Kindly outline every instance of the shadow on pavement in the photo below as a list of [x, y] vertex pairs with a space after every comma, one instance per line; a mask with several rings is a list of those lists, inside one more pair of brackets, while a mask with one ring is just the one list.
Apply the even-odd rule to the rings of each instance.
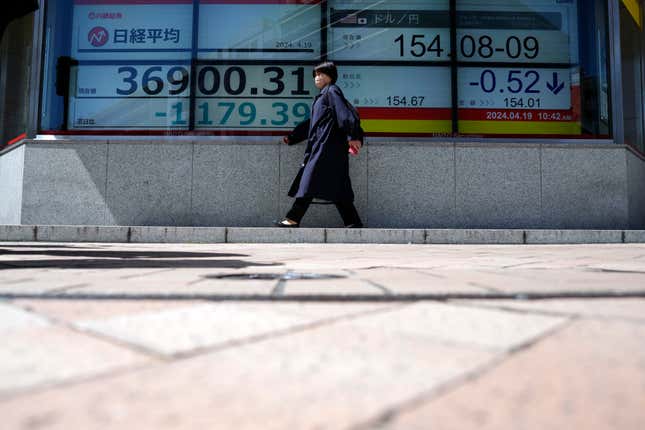
[[[75, 245], [49, 244], [12, 244], [14, 243], [9, 244], [3, 243], [2, 246], [10, 248], [31, 248], [35, 249], [42, 248], [53, 249], [68, 248], [75, 249], [79, 249], [79, 246]], [[85, 249], [91, 249], [96, 247], [88, 247]]]
[[61, 259], [52, 259], [50, 260], [20, 260], [0, 261], [0, 270], [33, 269], [53, 268], [56, 269], [137, 269], [160, 268], [224, 268], [239, 269], [252, 266], [259, 267], [281, 266], [283, 263], [259, 263], [250, 261], [236, 260], [184, 260], [180, 259], [164, 260], [112, 259], [77, 259], [73, 260]]
[[31, 269], [42, 268], [71, 269], [138, 269], [161, 268], [211, 268], [220, 269], [224, 268], [239, 269], [251, 266], [265, 267], [283, 265], [279, 263], [261, 263], [229, 258], [234, 257], [249, 257], [245, 254], [168, 251], [138, 250], [129, 251], [117, 250], [102, 250], [78, 248], [61, 250], [59, 249], [19, 250], [0, 248], [0, 256], [36, 256], [59, 257], [64, 258], [30, 259], [0, 260], [0, 270]]
[[138, 258], [166, 258], [170, 259], [175, 258], [213, 258], [236, 257], [247, 257], [247, 254], [216, 253], [206, 252], [157, 251], [145, 250], [126, 251], [116, 250], [101, 250], [77, 248], [66, 250], [55, 250], [50, 248], [46, 250], [16, 250], [0, 248], [0, 255], [43, 255], [59, 257], [77, 257], [100, 258], [119, 258], [123, 259]]

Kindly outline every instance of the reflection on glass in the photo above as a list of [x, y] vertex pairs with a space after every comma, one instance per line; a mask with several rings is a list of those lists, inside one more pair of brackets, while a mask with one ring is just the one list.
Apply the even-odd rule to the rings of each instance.
[[202, 129], [281, 129], [290, 128], [309, 117], [311, 100], [317, 92], [314, 86], [310, 66], [272, 64], [270, 65], [251, 65], [247, 64], [229, 65], [203, 65], [198, 68], [196, 91], [196, 127]]
[[457, 51], [459, 60], [464, 61], [553, 63], [577, 63], [577, 2], [573, 0], [564, 1], [544, 0], [458, 0], [457, 5]]
[[462, 65], [459, 69], [459, 132], [466, 134], [489, 134], [581, 135], [580, 108], [580, 75], [578, 55], [577, 2], [573, 0], [564, 2], [545, 0], [465, 0], [457, 2], [457, 53]]
[[448, 1], [346, 1], [330, 0], [328, 4], [327, 52], [329, 59], [340, 64], [339, 84], [348, 99], [358, 108], [365, 131], [374, 134], [397, 134], [446, 135], [452, 132], [450, 54], [450, 18]]
[[89, 65], [73, 66], [71, 70], [69, 105], [69, 129], [99, 128], [118, 129], [143, 129], [187, 128], [189, 107], [189, 65], [164, 64], [160, 65], [141, 65], [137, 64], [117, 65], [98, 65], [90, 63]]
[[347, 65], [341, 66], [339, 84], [349, 101], [358, 107], [364, 131], [375, 133], [418, 134], [446, 134], [451, 132], [451, 113], [450, 70], [446, 67], [420, 67], [411, 65], [391, 66], [367, 66]]
[[350, 61], [362, 60], [387, 61], [445, 61], [449, 59], [450, 49], [450, 21], [448, 1], [346, 1], [330, 0], [328, 4], [329, 10], [327, 46], [329, 59], [335, 61], [345, 60]]
[[189, 79], [192, 50], [192, 29], [193, 9], [192, 2], [180, 1], [154, 5], [154, 16], [150, 5], [134, 1], [119, 2], [75, 0], [73, 6], [70, 79], [67, 106], [67, 128], [71, 130], [78, 129], [189, 129]]
[[283, 2], [279, 1], [271, 2], [244, 1], [232, 2], [228, 0], [201, 0], [199, 12], [199, 59], [249, 59], [254, 60], [265, 59], [288, 60], [312, 60], [320, 58], [321, 48], [321, 2], [317, 0], [308, 0]]

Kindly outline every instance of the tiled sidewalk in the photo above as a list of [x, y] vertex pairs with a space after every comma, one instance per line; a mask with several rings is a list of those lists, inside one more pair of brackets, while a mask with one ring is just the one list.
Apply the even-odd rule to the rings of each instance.
[[[183, 245], [0, 242], [0, 429], [372, 429], [642, 429], [645, 420], [645, 245], [421, 245], [235, 244]], [[323, 279], [297, 279], [299, 275], [322, 275]], [[255, 275], [247, 280], [229, 276]]]

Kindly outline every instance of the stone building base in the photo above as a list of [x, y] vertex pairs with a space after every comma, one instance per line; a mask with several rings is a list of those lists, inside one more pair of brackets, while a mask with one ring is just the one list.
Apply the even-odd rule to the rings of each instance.
[[[144, 141], [29, 140], [0, 153], [0, 224], [51, 225], [198, 226], [268, 226], [287, 212], [292, 200], [285, 195], [301, 163], [304, 145], [289, 147], [278, 143], [278, 139], [250, 139], [211, 142], [202, 140]], [[357, 207], [366, 226], [376, 228], [636, 229], [645, 228], [645, 161], [628, 147], [614, 144], [547, 144], [399, 142], [373, 139], [368, 142], [358, 157], [351, 157], [350, 166]], [[332, 205], [313, 205], [303, 220], [303, 227], [342, 227], [341, 219]]]

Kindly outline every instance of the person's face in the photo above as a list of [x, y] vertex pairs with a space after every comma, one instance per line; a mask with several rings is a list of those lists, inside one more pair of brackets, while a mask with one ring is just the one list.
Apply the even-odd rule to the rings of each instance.
[[331, 83], [331, 78], [327, 75], [325, 73], [317, 72], [314, 78], [315, 84], [315, 86], [319, 89], [321, 89], [325, 87]]

